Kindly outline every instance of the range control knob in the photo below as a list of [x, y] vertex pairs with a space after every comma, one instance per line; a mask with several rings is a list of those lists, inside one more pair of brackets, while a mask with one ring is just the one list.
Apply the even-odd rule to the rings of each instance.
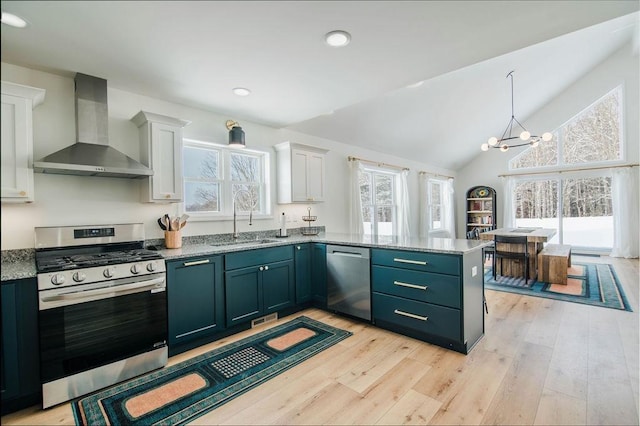
[[140, 268], [138, 264], [131, 266], [130, 270], [132, 274], [136, 274], [140, 273]]
[[64, 283], [65, 281], [64, 275], [58, 274], [54, 274], [51, 279], [51, 283], [55, 285], [60, 285]]
[[72, 277], [75, 282], [81, 282], [85, 280], [87, 275], [81, 272], [75, 272]]
[[146, 269], [150, 272], [154, 272], [156, 270], [156, 266], [154, 262], [147, 264]]
[[112, 269], [106, 268], [103, 273], [104, 277], [107, 278], [112, 278], [114, 274]]

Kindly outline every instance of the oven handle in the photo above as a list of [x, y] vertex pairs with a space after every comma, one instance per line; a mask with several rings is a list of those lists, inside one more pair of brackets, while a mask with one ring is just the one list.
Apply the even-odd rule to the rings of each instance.
[[130, 293], [146, 291], [148, 289], [152, 290], [155, 288], [159, 291], [165, 291], [166, 287], [157, 287], [158, 284], [164, 283], [165, 279], [164, 276], [150, 280], [108, 287], [93, 290], [75, 291], [42, 297], [40, 302], [50, 302], [68, 300], [74, 300], [73, 304], [80, 303], [77, 299], [87, 299], [102, 295], [116, 296], [120, 293]]

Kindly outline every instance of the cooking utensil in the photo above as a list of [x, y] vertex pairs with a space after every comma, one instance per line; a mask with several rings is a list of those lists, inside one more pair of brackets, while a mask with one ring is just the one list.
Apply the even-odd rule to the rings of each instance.
[[189, 217], [189, 215], [185, 213], [181, 217], [180, 215], [179, 222], [179, 229], [182, 229], [186, 224], [186, 222]]
[[169, 231], [173, 230], [171, 226], [171, 222], [170, 217], [168, 214], [165, 214], [164, 217], [164, 222], [166, 226], [168, 231]]
[[178, 217], [176, 217], [171, 220], [171, 229], [175, 231], [179, 230], [180, 228], [180, 218]]
[[163, 223], [163, 219], [161, 216], [157, 221], [159, 226], [161, 229], [166, 231], [167, 229], [166, 225]]

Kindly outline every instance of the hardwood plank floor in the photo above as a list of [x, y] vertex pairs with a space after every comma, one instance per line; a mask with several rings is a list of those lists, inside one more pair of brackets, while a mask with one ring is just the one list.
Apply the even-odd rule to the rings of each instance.
[[[603, 308], [486, 290], [490, 312], [485, 318], [485, 336], [467, 356], [317, 309], [311, 309], [298, 313], [350, 331], [355, 334], [336, 345], [196, 420], [194, 424], [451, 424], [594, 424], [638, 425], [639, 395], [639, 260], [587, 257], [583, 261], [610, 263], [614, 265], [634, 312], [624, 312]], [[68, 403], [45, 410], [33, 407], [2, 417], [2, 425], [74, 424], [73, 417]], [[237, 334], [171, 358], [173, 364], [291, 319], [287, 317], [276, 322]]]

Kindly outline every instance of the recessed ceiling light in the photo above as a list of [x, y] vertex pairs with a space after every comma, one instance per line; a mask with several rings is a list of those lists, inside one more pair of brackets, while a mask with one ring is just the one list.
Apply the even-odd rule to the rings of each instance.
[[2, 11], [1, 14], [1, 23], [14, 27], [19, 28], [23, 28], [27, 26], [27, 22], [23, 19], [13, 14]]
[[232, 89], [233, 93], [238, 96], [247, 96], [251, 94], [251, 92], [249, 89], [240, 87], [237, 87]]
[[336, 30], [330, 32], [325, 35], [325, 40], [328, 45], [334, 47], [341, 47], [345, 46], [350, 43], [351, 36], [348, 32], [340, 30]]

